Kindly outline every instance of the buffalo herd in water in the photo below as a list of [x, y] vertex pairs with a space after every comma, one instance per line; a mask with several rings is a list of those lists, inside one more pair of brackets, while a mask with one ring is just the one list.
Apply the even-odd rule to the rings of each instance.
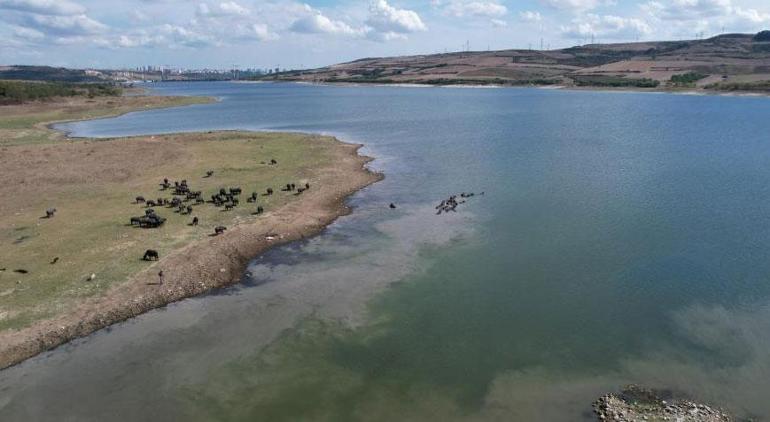
[[[441, 215], [442, 213], [455, 212], [457, 207], [462, 204], [466, 204], [466, 199], [474, 197], [476, 194], [472, 192], [468, 193], [463, 192], [458, 196], [463, 199], [457, 200], [458, 195], [453, 195], [446, 199], [441, 201], [435, 208], [437, 211], [436, 215]], [[480, 196], [486, 193], [481, 191]]]

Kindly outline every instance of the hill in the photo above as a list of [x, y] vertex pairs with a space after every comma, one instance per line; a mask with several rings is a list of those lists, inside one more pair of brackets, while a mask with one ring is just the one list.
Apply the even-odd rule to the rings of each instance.
[[700, 88], [734, 90], [770, 90], [770, 33], [765, 31], [758, 34], [727, 34], [703, 40], [597, 44], [548, 51], [526, 50], [483, 51], [382, 58], [367, 58], [313, 70], [285, 72], [269, 75], [261, 80], [363, 83], [411, 83], [441, 85], [463, 84], [591, 86], [657, 88]]
[[15, 65], [13, 66], [0, 66], [0, 80], [17, 80], [40, 81], [63, 82], [73, 82], [77, 83], [84, 82], [97, 82], [106, 80], [97, 73], [84, 70], [52, 67], [46, 66], [33, 66]]

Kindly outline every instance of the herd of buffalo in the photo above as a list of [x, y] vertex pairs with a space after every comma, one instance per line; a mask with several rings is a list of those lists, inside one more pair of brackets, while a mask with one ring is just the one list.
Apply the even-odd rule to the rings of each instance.
[[[165, 178], [160, 185], [162, 191], [171, 191], [171, 198], [160, 197], [156, 199], [149, 199], [139, 195], [135, 199], [135, 203], [145, 205], [144, 215], [131, 217], [129, 222], [133, 226], [144, 228], [158, 228], [168, 220], [156, 213], [155, 208], [160, 207], [168, 208], [181, 215], [192, 215], [196, 206], [210, 204], [225, 211], [233, 210], [241, 204], [240, 198], [243, 193], [241, 187], [222, 188], [216, 193], [210, 196], [208, 200], [204, 199], [202, 191], [192, 189], [186, 180], [172, 182]], [[288, 183], [280, 190], [286, 192], [294, 192], [295, 195], [299, 195], [310, 188], [310, 184], [306, 183], [299, 187], [294, 183]], [[253, 192], [247, 197], [246, 202], [256, 204], [259, 196], [271, 196], [275, 191], [271, 188], [267, 188], [264, 193]], [[159, 252], [150, 249], [145, 252], [142, 260], [159, 260]], [[223, 234], [227, 228], [221, 225], [215, 227], [213, 236]], [[198, 226], [200, 222], [199, 216], [193, 216], [190, 226]], [[254, 214], [258, 215], [264, 213], [264, 207], [257, 204]], [[213, 171], [207, 171], [205, 177], [213, 176]]]
[[[143, 196], [136, 196], [135, 203], [145, 205], [144, 215], [131, 217], [129, 221], [130, 225], [142, 228], [159, 228], [168, 220], [155, 212], [155, 207], [166, 207], [181, 215], [193, 215], [196, 206], [204, 205], [208, 203], [225, 211], [230, 211], [240, 205], [240, 198], [243, 193], [241, 187], [220, 188], [218, 192], [210, 196], [209, 200], [204, 199], [202, 191], [191, 189], [187, 180], [170, 182], [167, 178], [160, 183], [161, 191], [172, 190], [171, 198], [159, 197], [155, 199], [148, 199]], [[436, 206], [437, 214], [455, 212], [458, 205], [465, 203], [465, 200], [478, 194], [462, 192], [459, 196], [453, 195]], [[310, 184], [306, 183], [299, 187], [293, 183], [287, 183], [281, 190], [299, 195], [310, 188]], [[146, 261], [158, 260], [160, 256], [158, 250], [148, 249], [141, 258]], [[260, 194], [253, 192], [247, 197], [246, 202], [256, 204]], [[224, 226], [219, 225], [214, 228], [213, 236], [217, 236], [222, 234], [228, 229]], [[58, 210], [49, 207], [44, 218], [53, 218]], [[200, 221], [198, 216], [192, 216], [191, 226], [198, 226]], [[275, 191], [271, 188], [267, 188], [261, 196], [271, 196]], [[264, 207], [257, 205], [254, 214], [258, 215], [264, 213]], [[211, 177], [214, 171], [207, 171], [205, 177]], [[395, 209], [395, 204], [391, 203], [388, 207]], [[57, 256], [52, 263], [59, 261]], [[482, 191], [479, 195], [485, 195]]]

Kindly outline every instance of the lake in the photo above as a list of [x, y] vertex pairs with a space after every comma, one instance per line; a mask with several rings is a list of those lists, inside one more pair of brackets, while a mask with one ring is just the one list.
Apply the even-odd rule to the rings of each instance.
[[[99, 332], [0, 372], [0, 417], [3, 421], [276, 420], [593, 420], [590, 402], [631, 382], [666, 389], [725, 407], [740, 416], [770, 419], [770, 169], [770, 100], [758, 98], [553, 90], [327, 86], [244, 83], [168, 83], [151, 85], [157, 94], [217, 96], [219, 103], [135, 113], [108, 119], [59, 125], [77, 136], [103, 137], [231, 129], [319, 132], [364, 145], [363, 153], [377, 158], [370, 166], [387, 178], [351, 197], [352, 212], [312, 239], [278, 248], [254, 260], [240, 285], [177, 303]], [[443, 198], [463, 192], [477, 192], [453, 213], [437, 215], [435, 207]]]

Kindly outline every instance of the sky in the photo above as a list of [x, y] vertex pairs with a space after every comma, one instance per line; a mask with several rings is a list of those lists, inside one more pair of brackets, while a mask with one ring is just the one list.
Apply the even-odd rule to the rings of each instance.
[[580, 44], [656, 40], [689, 39], [712, 36], [725, 32], [755, 32], [770, 28], [770, 0], [326, 0], [286, 1], [266, 0], [0, 0], [0, 64], [33, 64], [85, 68], [133, 68], [141, 66], [168, 66], [190, 68], [311, 68], [368, 57], [435, 53], [447, 51], [523, 48], [561, 48]]

